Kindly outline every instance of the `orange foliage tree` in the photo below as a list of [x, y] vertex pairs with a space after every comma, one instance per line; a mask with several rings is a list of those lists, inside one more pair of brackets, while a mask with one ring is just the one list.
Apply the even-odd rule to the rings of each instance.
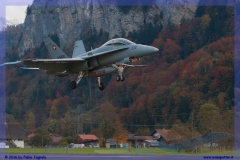
[[127, 135], [127, 131], [125, 130], [124, 129], [119, 119], [120, 118], [117, 118], [115, 124], [115, 131], [113, 137], [113, 138], [117, 144], [123, 143], [121, 144], [123, 144], [127, 142], [127, 137], [128, 139]]

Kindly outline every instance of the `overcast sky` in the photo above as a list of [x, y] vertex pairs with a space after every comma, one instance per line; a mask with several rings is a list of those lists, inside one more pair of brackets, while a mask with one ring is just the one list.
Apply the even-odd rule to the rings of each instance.
[[0, 16], [6, 18], [8, 20], [14, 20], [18, 23], [23, 23], [26, 15], [26, 10], [27, 6], [32, 4], [33, 0], [7, 0], [2, 3], [1, 4], [2, 7], [0, 8], [2, 11], [0, 12]]

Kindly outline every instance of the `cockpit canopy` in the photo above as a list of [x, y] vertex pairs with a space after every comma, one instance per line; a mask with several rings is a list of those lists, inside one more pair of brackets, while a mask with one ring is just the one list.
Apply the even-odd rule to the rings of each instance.
[[136, 44], [134, 43], [129, 40], [122, 38], [117, 38], [115, 39], [109, 40], [109, 41], [102, 45], [103, 46], [118, 45], [123, 45]]

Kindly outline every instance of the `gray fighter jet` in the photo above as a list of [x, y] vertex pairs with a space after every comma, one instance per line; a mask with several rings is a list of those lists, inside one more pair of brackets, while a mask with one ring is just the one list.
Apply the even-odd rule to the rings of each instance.
[[123, 70], [124, 72], [125, 67], [142, 67], [146, 65], [131, 65], [131, 62], [138, 61], [140, 57], [150, 55], [158, 52], [159, 50], [156, 48], [151, 46], [136, 44], [128, 40], [123, 38], [119, 38], [110, 40], [104, 44], [100, 47], [87, 52], [86, 51], [82, 40], [76, 41], [75, 44], [72, 56], [72, 58], [68, 58], [66, 54], [49, 38], [45, 38], [45, 43], [51, 55], [52, 59], [26, 59], [22, 60], [24, 66], [23, 69], [38, 69], [45, 70], [47, 74], [62, 77], [66, 76], [77, 75], [77, 80], [70, 83], [71, 89], [76, 89], [78, 84], [83, 77], [97, 77], [98, 81], [98, 86], [100, 90], [104, 90], [104, 86], [101, 81], [100, 77], [111, 73], [118, 70], [118, 74], [116, 77], [116, 81], [124, 81]]

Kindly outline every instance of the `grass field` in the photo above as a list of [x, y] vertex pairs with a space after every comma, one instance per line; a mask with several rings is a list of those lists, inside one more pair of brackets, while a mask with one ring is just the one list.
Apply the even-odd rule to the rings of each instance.
[[159, 154], [164, 155], [174, 154], [177, 153], [173, 150], [161, 149], [152, 148], [148, 149], [149, 148], [141, 149], [134, 149], [136, 148], [128, 149], [120, 149], [122, 148], [116, 149], [97, 148], [8, 148], [10, 149], [6, 149], [6, 153], [11, 154], [20, 154], [18, 153], [27, 154], [139, 154], [144, 155], [142, 154], [149, 155], [155, 155]]
[[110, 154], [135, 155], [207, 155], [234, 155], [234, 151], [222, 151], [200, 152], [196, 154], [197, 153], [189, 152], [176, 152], [176, 150], [167, 149], [151, 148], [144, 148], [138, 149], [134, 148], [128, 149], [119, 148], [115, 149], [99, 148], [10, 148], [5, 150], [7, 154]]

